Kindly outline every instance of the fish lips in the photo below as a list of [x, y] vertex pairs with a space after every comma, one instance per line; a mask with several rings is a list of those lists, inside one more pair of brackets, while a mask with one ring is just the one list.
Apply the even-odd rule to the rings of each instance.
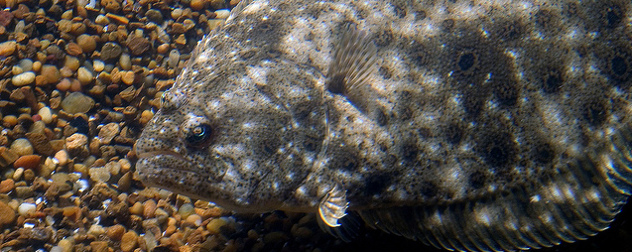
[[198, 166], [194, 163], [186, 159], [178, 153], [167, 151], [152, 151], [138, 154], [139, 159], [136, 165], [136, 169], [141, 180], [148, 186], [154, 186], [171, 190], [171, 191], [186, 194], [191, 194], [186, 188], [191, 188], [191, 186], [200, 183], [200, 177], [196, 169]]

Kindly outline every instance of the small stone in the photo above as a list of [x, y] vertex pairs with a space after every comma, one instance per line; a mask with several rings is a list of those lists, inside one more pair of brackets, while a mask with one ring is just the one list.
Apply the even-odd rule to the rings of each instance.
[[101, 6], [108, 12], [116, 13], [120, 11], [121, 9], [121, 7], [120, 2], [113, 0], [101, 0], [100, 3]]
[[95, 102], [91, 97], [85, 95], [80, 92], [73, 92], [64, 98], [61, 104], [62, 109], [67, 113], [71, 114], [82, 113], [87, 113], [94, 106]]
[[180, 54], [178, 50], [174, 49], [170, 51], [168, 59], [168, 66], [172, 68], [178, 67], [177, 66], [180, 59]]
[[[15, 187], [15, 183], [13, 179], [9, 178], [0, 182], [0, 193], [7, 193], [14, 189]], [[2, 226], [1, 223], [0, 226]]]
[[77, 78], [80, 82], [84, 86], [91, 83], [93, 81], [94, 77], [93, 73], [91, 71], [84, 67], [80, 67], [77, 72]]
[[57, 67], [53, 65], [42, 65], [40, 75], [43, 76], [45, 83], [41, 83], [37, 86], [40, 86], [48, 84], [54, 84], [58, 82], [61, 78], [61, 74]]
[[143, 207], [141, 203], [139, 202], [135, 202], [129, 209], [130, 213], [136, 215], [142, 215], [143, 211]]
[[119, 59], [119, 63], [120, 67], [124, 70], [129, 70], [132, 68], [132, 64], [131, 60], [130, 55], [126, 54], [128, 53], [122, 53]]
[[107, 168], [103, 167], [97, 167], [93, 168], [90, 168], [88, 172], [91, 180], [95, 182], [108, 182], [111, 177], [110, 173]]
[[31, 144], [32, 144], [35, 151], [36, 152], [40, 154], [48, 156], [53, 154], [55, 150], [53, 148], [50, 141], [47, 136], [43, 133], [30, 132], [25, 135]]
[[120, 56], [122, 52], [122, 48], [117, 43], [111, 42], [109, 42], [104, 44], [101, 50], [101, 56], [100, 56], [103, 61], [107, 61], [112, 59], [116, 59]]
[[218, 218], [210, 220], [206, 227], [208, 231], [212, 234], [219, 234], [220, 232], [220, 228], [228, 223], [227, 222], [225, 219], [221, 218]]
[[29, 141], [25, 138], [19, 138], [15, 140], [14, 140], [10, 147], [11, 150], [16, 154], [20, 156], [31, 155], [34, 151], [33, 147]]
[[[16, 186], [15, 190], [15, 194], [17, 198], [21, 198], [24, 199], [30, 197], [34, 195], [33, 187], [32, 189], [30, 186]], [[25, 170], [24, 173], [24, 180], [30, 181], [33, 179], [28, 177], [33, 174], [33, 170]]]
[[128, 252], [132, 251], [137, 247], [138, 243], [138, 236], [135, 231], [130, 230], [123, 235], [121, 239], [121, 243], [120, 247], [123, 252]]
[[47, 106], [44, 107], [43, 107], [38, 111], [38, 115], [40, 115], [42, 121], [46, 124], [48, 124], [52, 122], [52, 113], [51, 109]]
[[151, 21], [158, 24], [162, 24], [163, 20], [163, 17], [161, 12], [154, 9], [149, 9], [145, 14], [146, 17]]
[[64, 92], [70, 89], [72, 83], [71, 83], [70, 79], [66, 78], [63, 78], [56, 86], [56, 88], [60, 91]]
[[22, 176], [24, 173], [24, 168], [17, 168], [14, 173], [12, 178], [13, 178], [14, 181], [16, 181], [20, 180]]
[[185, 223], [196, 227], [201, 225], [202, 221], [202, 217], [196, 214], [192, 214], [185, 219]]
[[151, 42], [147, 39], [143, 37], [139, 37], [134, 35], [132, 35], [127, 38], [126, 42], [129, 49], [132, 55], [141, 55], [146, 52], [151, 48]]
[[94, 242], [90, 242], [90, 247], [92, 252], [108, 252], [108, 242], [104, 241], [92, 241]]
[[24, 71], [30, 71], [34, 70], [33, 67], [33, 61], [30, 59], [21, 59], [18, 64], [20, 68]]
[[12, 224], [15, 221], [16, 217], [15, 211], [8, 205], [2, 201], [0, 201], [0, 214], [1, 212], [0, 216], [0, 227], [3, 228], [7, 226]]
[[143, 216], [147, 219], [153, 218], [155, 213], [156, 207], [156, 203], [153, 199], [149, 199], [143, 203]]
[[108, 17], [108, 19], [115, 21], [121, 24], [126, 25], [129, 23], [129, 19], [125, 18], [127, 17], [111, 14], [113, 13], [106, 13], [106, 17]]
[[178, 213], [182, 216], [181, 217], [185, 219], [190, 215], [196, 212], [193, 204], [189, 203], [185, 203], [178, 209]]
[[29, 71], [27, 72], [26, 72], [13, 76], [11, 80], [12, 80], [12, 84], [17, 87], [24, 86], [32, 83], [35, 81], [35, 77], [36, 77], [35, 73]]
[[220, 9], [213, 12], [216, 14], [216, 18], [219, 19], [227, 19], [230, 14], [230, 10], [226, 9]]
[[100, 60], [94, 60], [93, 63], [93, 67], [94, 71], [99, 72], [103, 71], [105, 66], [104, 62]]
[[95, 235], [93, 236], [98, 237], [100, 235], [105, 233], [105, 229], [100, 225], [96, 224], [92, 224], [88, 230], [88, 234]]
[[171, 16], [174, 20], [179, 18], [183, 13], [183, 10], [181, 8], [177, 8], [173, 10], [172, 9]]
[[125, 227], [122, 225], [118, 224], [107, 228], [106, 234], [110, 239], [114, 241], [118, 241], [121, 240], [125, 232]]
[[[70, 136], [66, 138], [66, 147], [69, 153], [70, 154], [74, 156], [80, 156], [84, 153], [88, 153], [87, 145], [88, 141], [88, 137], [86, 135], [79, 133], [75, 133]], [[109, 171], [108, 174], [109, 176]]]
[[101, 128], [98, 134], [99, 139], [101, 142], [101, 144], [108, 145], [120, 131], [120, 127], [118, 123], [109, 123], [101, 127]]
[[78, 36], [76, 40], [77, 44], [82, 50], [83, 52], [88, 53], [92, 53], [96, 48], [96, 41], [93, 36], [85, 34], [81, 34], [83, 35]]
[[199, 11], [205, 8], [206, 2], [205, 0], [191, 0], [190, 5], [190, 7], [194, 10]]
[[69, 160], [68, 159], [68, 154], [66, 150], [61, 150], [57, 152], [54, 157], [55, 157], [61, 166], [65, 165], [67, 164]]
[[37, 168], [41, 159], [41, 156], [37, 155], [26, 155], [19, 157], [14, 163], [14, 167], [16, 168], [21, 167], [25, 169], [30, 169], [32, 170]]
[[78, 70], [81, 65], [81, 64], [80, 60], [76, 57], [70, 56], [66, 56], [65, 59], [64, 63], [64, 67], [66, 67], [72, 71], [70, 72], [74, 72]]
[[126, 191], [131, 187], [132, 177], [132, 172], [126, 172], [118, 181], [118, 183], [117, 183], [119, 191]]
[[23, 203], [19, 205], [18, 210], [18, 214], [24, 216], [28, 215], [26, 214], [34, 213], [36, 210], [36, 205], [32, 203], [23, 202]]
[[59, 241], [58, 246], [61, 248], [62, 252], [72, 252], [74, 244], [73, 239], [63, 239]]
[[98, 15], [95, 19], [95, 23], [101, 25], [106, 25], [110, 23], [109, 19], [105, 16], [105, 15], [102, 14]]
[[70, 42], [72, 43], [68, 43], [65, 48], [66, 53], [67, 53], [70, 55], [76, 56], [82, 54], [83, 52], [82, 48], [78, 45], [78, 44]]
[[10, 40], [12, 41], [8, 41], [1, 43], [0, 44], [0, 56], [5, 57], [7, 57], [13, 54], [15, 51], [17, 47], [17, 44], [15, 40]]
[[133, 71], [125, 71], [122, 76], [121, 79], [122, 82], [128, 85], [129, 85], [133, 84], [135, 77], [135, 75]]

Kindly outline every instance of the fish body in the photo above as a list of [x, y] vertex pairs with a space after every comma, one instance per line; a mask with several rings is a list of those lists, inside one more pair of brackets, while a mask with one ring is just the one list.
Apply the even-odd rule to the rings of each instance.
[[632, 86], [631, 3], [627, 1], [418, 1], [301, 1], [242, 0], [223, 26], [201, 40], [173, 87], [164, 93], [161, 109], [144, 130], [135, 147], [139, 160], [135, 166], [144, 183], [210, 201], [237, 212], [263, 212], [277, 209], [304, 212], [318, 212], [326, 227], [337, 228], [347, 212], [357, 212], [370, 226], [450, 250], [473, 251], [518, 250], [545, 247], [583, 239], [607, 228], [628, 198], [632, 186], [630, 113], [632, 109], [630, 91]]

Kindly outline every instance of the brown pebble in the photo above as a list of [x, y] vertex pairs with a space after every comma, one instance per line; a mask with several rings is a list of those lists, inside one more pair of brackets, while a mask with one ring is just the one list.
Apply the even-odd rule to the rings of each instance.
[[36, 155], [24, 155], [19, 158], [14, 162], [14, 166], [15, 168], [22, 167], [26, 169], [35, 169], [38, 167], [41, 157], [42, 156]]
[[212, 234], [219, 234], [220, 230], [221, 227], [227, 224], [227, 223], [224, 219], [220, 218], [215, 218], [217, 219], [212, 219], [207, 225], [206, 227], [208, 231]]
[[155, 216], [155, 212], [156, 208], [157, 208], [156, 203], [153, 199], [149, 199], [143, 203], [143, 216], [147, 219], [152, 218]]
[[82, 54], [83, 52], [82, 48], [78, 45], [75, 43], [68, 43], [66, 46], [66, 47], [65, 51], [70, 55], [76, 56]]
[[2, 146], [0, 146], [0, 165], [4, 167], [5, 167], [11, 164], [17, 159], [19, 158], [19, 155], [17, 154], [13, 151], [6, 147]]
[[164, 43], [157, 47], [157, 53], [162, 54], [167, 54], [165, 53], [169, 52], [169, 50], [170, 48], [168, 43]]
[[112, 240], [117, 241], [121, 240], [125, 232], [125, 227], [122, 225], [118, 224], [108, 228], [106, 232], [107, 236]]
[[136, 215], [142, 215], [143, 211], [143, 207], [141, 203], [139, 202], [135, 202], [129, 209], [130, 213]]
[[121, 239], [121, 243], [120, 247], [123, 252], [129, 252], [134, 250], [138, 245], [138, 236], [135, 231], [130, 230], [123, 235]]
[[8, 225], [10, 225], [14, 222], [16, 218], [16, 214], [14, 210], [8, 205], [2, 201], [0, 201], [0, 214], [1, 212], [0, 216], [0, 227], [4, 227]]
[[44, 77], [45, 83], [44, 81], [43, 85], [50, 84], [54, 84], [58, 82], [61, 78], [61, 74], [57, 67], [53, 65], [44, 65], [41, 67], [41, 71], [40, 75]]
[[9, 192], [15, 188], [15, 183], [13, 179], [7, 179], [0, 182], [0, 193], [5, 193]]
[[33, 146], [33, 147], [37, 153], [48, 156], [52, 155], [55, 151], [52, 147], [48, 138], [45, 134], [41, 133], [27, 133], [26, 136], [29, 141]]
[[133, 71], [124, 71], [121, 77], [121, 81], [126, 84], [129, 85], [133, 84], [135, 77], [135, 75]]
[[129, 20], [123, 16], [115, 15], [110, 13], [106, 13], [106, 17], [117, 22], [121, 24], [127, 25], [129, 22]]
[[143, 37], [139, 37], [134, 35], [132, 35], [127, 38], [126, 42], [128, 47], [129, 48], [132, 55], [141, 55], [146, 52], [151, 48], [151, 42], [147, 39]]
[[108, 252], [108, 243], [104, 241], [94, 241], [90, 243], [91, 251], [94, 252]]
[[83, 52], [88, 53], [92, 53], [96, 48], [96, 41], [93, 36], [85, 34], [83, 34], [78, 37], [77, 37], [76, 41], [78, 45], [82, 50]]
[[118, 187], [119, 191], [126, 191], [130, 188], [132, 180], [132, 173], [130, 172], [126, 172], [118, 181]]
[[203, 0], [191, 0], [190, 5], [190, 7], [194, 10], [199, 11], [205, 8], [207, 1]]

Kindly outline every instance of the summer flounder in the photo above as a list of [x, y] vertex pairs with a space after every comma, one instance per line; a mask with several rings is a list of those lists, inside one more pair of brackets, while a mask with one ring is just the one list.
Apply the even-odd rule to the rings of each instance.
[[355, 213], [372, 227], [451, 250], [474, 251], [519, 250], [544, 247], [584, 239], [606, 229], [627, 200], [632, 188], [632, 133], [630, 129], [632, 74], [632, 3], [623, 0], [553, 1], [470, 0], [428, 1], [367, 0], [361, 1], [242, 0], [222, 27], [201, 40], [173, 87], [164, 94], [161, 108], [143, 132], [135, 147], [139, 158], [136, 168], [145, 184], [214, 202], [230, 210], [252, 212], [280, 210], [318, 213], [323, 226], [334, 233], [344, 229], [345, 214]]

